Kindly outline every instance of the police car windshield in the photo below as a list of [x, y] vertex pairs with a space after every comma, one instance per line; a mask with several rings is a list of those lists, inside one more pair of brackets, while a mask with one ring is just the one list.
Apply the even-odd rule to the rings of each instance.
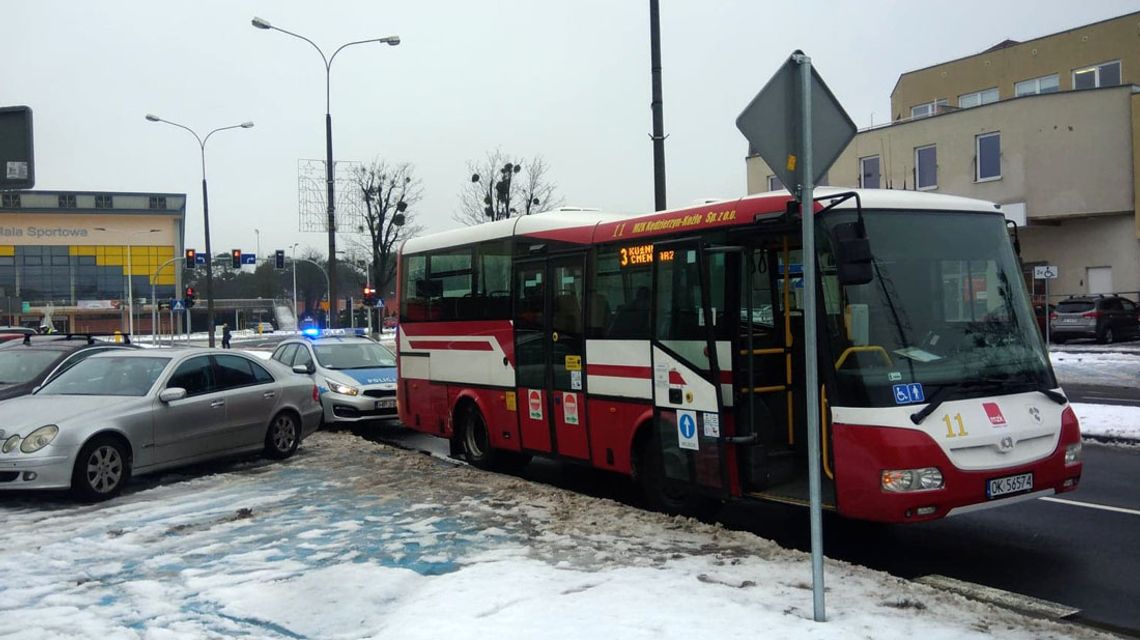
[[315, 344], [314, 349], [317, 360], [321, 367], [329, 369], [363, 369], [389, 367], [395, 367], [394, 355], [381, 345], [364, 341], [358, 342], [326, 344]]

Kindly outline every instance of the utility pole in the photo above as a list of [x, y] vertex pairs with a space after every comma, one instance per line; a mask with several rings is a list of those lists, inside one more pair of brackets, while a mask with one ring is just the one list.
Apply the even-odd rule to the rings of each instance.
[[659, 0], [650, 0], [651, 59], [652, 97], [651, 107], [652, 111], [653, 132], [650, 136], [653, 142], [654, 173], [655, 191], [655, 210], [661, 211], [666, 209], [666, 190], [664, 144], [661, 67], [661, 57], [659, 11]]

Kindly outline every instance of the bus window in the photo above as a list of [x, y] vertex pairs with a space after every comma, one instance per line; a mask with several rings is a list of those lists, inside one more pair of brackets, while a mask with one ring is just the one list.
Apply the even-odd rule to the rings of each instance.
[[403, 256], [401, 265], [403, 278], [401, 285], [403, 299], [400, 311], [402, 321], [423, 321], [428, 320], [428, 296], [424, 289], [427, 259], [425, 255], [414, 255], [410, 256]]
[[668, 251], [669, 260], [657, 260], [657, 292], [654, 308], [654, 315], [656, 322], [656, 337], [662, 344], [687, 360], [701, 370], [709, 370], [709, 357], [707, 353], [707, 334], [704, 328], [701, 310], [701, 294], [700, 267], [697, 249], [682, 248]]
[[650, 264], [632, 264], [628, 261], [622, 266], [617, 246], [600, 250], [596, 253], [593, 266], [592, 287], [589, 292], [589, 309], [587, 323], [588, 337], [594, 339], [649, 339], [650, 330], [650, 293], [652, 277]]

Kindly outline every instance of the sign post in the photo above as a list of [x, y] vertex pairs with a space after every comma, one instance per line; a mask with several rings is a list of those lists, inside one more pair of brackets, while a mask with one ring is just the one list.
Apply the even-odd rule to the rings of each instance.
[[799, 201], [801, 213], [803, 265], [805, 372], [814, 618], [818, 623], [826, 620], [825, 608], [822, 541], [821, 438], [818, 362], [817, 276], [814, 231], [814, 187], [854, 136], [856, 129], [852, 121], [812, 67], [810, 57], [797, 49], [737, 118], [737, 127], [749, 141], [753, 150], [761, 156]]
[[33, 189], [35, 182], [32, 110], [26, 106], [0, 107], [0, 190], [22, 190]]
[[1044, 319], [1046, 350], [1048, 352], [1050, 341], [1050, 321], [1049, 300], [1049, 281], [1058, 277], [1058, 270], [1056, 266], [1050, 265], [1045, 266], [1034, 266], [1034, 279], [1044, 279], [1045, 292], [1044, 305], [1043, 311]]

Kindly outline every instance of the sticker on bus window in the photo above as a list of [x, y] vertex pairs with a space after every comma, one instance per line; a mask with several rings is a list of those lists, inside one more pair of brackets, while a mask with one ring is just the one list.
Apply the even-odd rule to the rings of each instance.
[[699, 443], [697, 435], [696, 416], [696, 411], [678, 410], [677, 415], [678, 448], [682, 449], [693, 450], [699, 450]]
[[719, 416], [717, 413], [704, 413], [702, 417], [703, 419], [703, 434], [707, 437], [720, 437]]
[[892, 390], [895, 402], [899, 405], [918, 403], [924, 402], [925, 398], [923, 388], [920, 383], [911, 383], [909, 384], [897, 384], [892, 386]]
[[581, 364], [581, 355], [566, 355], [564, 361], [565, 368], [569, 371], [580, 371], [582, 367]]
[[570, 383], [571, 389], [576, 390], [582, 390], [582, 373], [579, 369], [579, 371], [570, 371]]

